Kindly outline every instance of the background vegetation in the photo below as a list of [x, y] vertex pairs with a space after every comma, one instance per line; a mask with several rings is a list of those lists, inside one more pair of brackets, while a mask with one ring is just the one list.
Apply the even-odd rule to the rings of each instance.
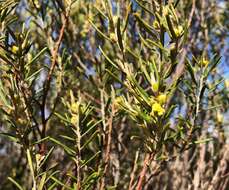
[[139, 189], [163, 189], [224, 190], [229, 189], [228, 100], [228, 82], [229, 2], [225, 0], [115, 0], [0, 0], [0, 137], [0, 189], [8, 190], [17, 189], [49, 190], [54, 189]]

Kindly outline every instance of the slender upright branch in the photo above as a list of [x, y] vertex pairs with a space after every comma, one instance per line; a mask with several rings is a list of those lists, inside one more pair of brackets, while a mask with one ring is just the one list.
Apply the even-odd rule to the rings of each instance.
[[[47, 97], [50, 89], [50, 85], [52, 77], [55, 67], [57, 63], [58, 52], [62, 41], [64, 36], [64, 32], [66, 28], [68, 19], [69, 11], [66, 13], [67, 12], [62, 13], [63, 18], [63, 22], [62, 26], [60, 30], [58, 39], [52, 52], [52, 60], [51, 64], [50, 69], [46, 78], [46, 80], [44, 84], [44, 90], [42, 102], [41, 107], [42, 126], [42, 133], [41, 138], [44, 138], [46, 135], [46, 129], [47, 121], [45, 113]], [[43, 155], [45, 151], [45, 144], [43, 144], [41, 149], [40, 151]]]
[[[108, 168], [108, 164], [110, 159], [111, 143], [112, 135], [111, 137], [112, 131], [113, 122], [114, 108], [114, 104], [112, 104], [112, 108], [111, 115], [108, 121], [108, 125], [107, 140], [106, 148], [105, 157], [105, 163], [103, 175], [107, 174], [106, 173]], [[104, 175], [101, 180], [100, 190], [103, 190], [104, 188], [105, 182]]]
[[153, 155], [148, 153], [147, 153], [145, 157], [145, 158], [142, 170], [141, 171], [137, 186], [136, 190], [142, 190], [146, 174], [148, 165], [149, 165], [153, 157]]

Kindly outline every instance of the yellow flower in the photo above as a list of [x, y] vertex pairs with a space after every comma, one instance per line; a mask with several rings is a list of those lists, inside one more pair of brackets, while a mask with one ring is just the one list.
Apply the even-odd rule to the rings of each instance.
[[78, 120], [78, 118], [76, 114], [73, 114], [71, 118], [71, 122], [74, 126], [77, 122]]
[[165, 95], [167, 94], [159, 94], [161, 95], [157, 96], [157, 101], [162, 105], [166, 103], [167, 96]]
[[174, 31], [177, 37], [178, 37], [182, 34], [183, 30], [183, 27], [181, 26], [177, 26], [179, 27], [174, 28]]
[[154, 27], [157, 31], [158, 30], [160, 29], [160, 25], [158, 21], [155, 19], [153, 23], [153, 29]]
[[165, 109], [158, 103], [154, 103], [152, 106], [151, 116], [152, 114], [153, 116], [155, 112], [156, 113], [160, 116], [161, 116], [165, 113]]
[[11, 51], [15, 54], [17, 54], [17, 53], [19, 49], [19, 47], [18, 47], [14, 45], [13, 45], [11, 50], [13, 50]]
[[71, 111], [75, 113], [77, 113], [78, 112], [79, 104], [76, 102], [72, 104], [71, 107]]
[[116, 97], [114, 100], [114, 104], [116, 104], [117, 105], [122, 103], [123, 102], [123, 98], [119, 96], [120, 97]]
[[203, 58], [201, 62], [201, 63], [203, 66], [207, 66], [209, 64], [209, 60], [208, 60], [205, 58]]
[[115, 42], [117, 41], [116, 34], [112, 32], [111, 34], [110, 32], [110, 39]]

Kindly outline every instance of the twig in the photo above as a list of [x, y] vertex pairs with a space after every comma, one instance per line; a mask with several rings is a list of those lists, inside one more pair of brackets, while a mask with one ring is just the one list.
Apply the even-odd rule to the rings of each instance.
[[130, 190], [134, 189], [133, 188], [133, 185], [135, 174], [137, 167], [137, 162], [139, 155], [139, 150], [138, 150], [135, 155], [135, 159], [133, 169], [130, 176], [131, 180], [130, 178], [129, 189]]
[[[65, 11], [63, 14], [63, 22], [62, 26], [60, 30], [59, 36], [54, 48], [54, 49], [52, 52], [52, 59], [51, 66], [44, 85], [44, 92], [41, 107], [42, 126], [42, 131], [41, 138], [44, 138], [46, 135], [46, 125], [48, 120], [46, 119], [45, 110], [47, 98], [48, 93], [50, 89], [50, 85], [52, 77], [55, 67], [57, 63], [58, 52], [63, 38], [65, 29], [67, 25], [68, 17], [69, 13], [69, 9], [67, 13]], [[43, 154], [45, 153], [45, 145], [43, 142], [41, 148], [40, 153]]]
[[110, 119], [109, 117], [108, 123], [109, 129], [108, 127], [107, 142], [105, 157], [105, 164], [103, 174], [102, 180], [101, 181], [100, 190], [103, 190], [104, 188], [105, 183], [104, 180], [104, 175], [105, 175], [107, 171], [108, 165], [110, 158], [111, 143], [112, 135], [111, 137], [112, 131], [113, 122], [114, 108], [114, 104], [112, 104], [112, 108], [110, 109], [112, 109]]
[[136, 190], [142, 190], [143, 185], [147, 170], [147, 168], [151, 161], [153, 156], [152, 155], [152, 154], [147, 153], [145, 157], [144, 164], [141, 172], [140, 175], [137, 186]]
[[190, 27], [194, 14], [196, 6], [196, 0], [193, 0], [192, 3], [192, 7], [191, 12], [189, 16], [188, 23], [188, 27]]
[[77, 135], [76, 142], [77, 155], [76, 162], [76, 168], [77, 172], [76, 170], [77, 182], [77, 189], [80, 190], [81, 188], [81, 163], [80, 165], [81, 157], [81, 136], [79, 118], [80, 120], [79, 116], [80, 115], [78, 115], [76, 130], [76, 137]]

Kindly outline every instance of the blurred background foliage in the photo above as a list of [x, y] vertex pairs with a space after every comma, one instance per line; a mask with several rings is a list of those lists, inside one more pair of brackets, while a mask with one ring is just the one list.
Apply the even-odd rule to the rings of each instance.
[[4, 0], [0, 2], [0, 145], [0, 189], [31, 189], [36, 190], [49, 189], [204, 189], [229, 189], [228, 107], [229, 69], [229, 2], [225, 0], [153, 0]]

